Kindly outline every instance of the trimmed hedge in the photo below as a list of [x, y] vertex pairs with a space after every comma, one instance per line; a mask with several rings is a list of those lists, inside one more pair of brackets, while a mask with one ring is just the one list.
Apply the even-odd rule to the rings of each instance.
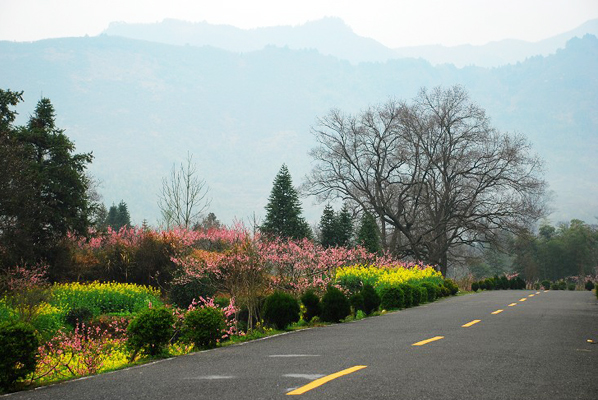
[[185, 339], [193, 344], [198, 348], [215, 348], [226, 326], [224, 313], [220, 310], [212, 307], [205, 307], [190, 311], [186, 314], [183, 325], [182, 334]]
[[165, 347], [173, 335], [174, 331], [173, 325], [175, 322], [175, 318], [170, 310], [160, 306], [160, 308], [154, 308], [143, 311], [130, 323], [127, 329], [128, 336], [127, 345], [133, 352], [132, 359], [140, 352], [153, 356], [163, 353]]
[[351, 313], [349, 300], [346, 297], [339, 289], [333, 286], [329, 286], [321, 301], [322, 307], [321, 317], [323, 321], [330, 322], [339, 322]]
[[39, 346], [39, 339], [33, 326], [25, 323], [13, 323], [5, 322], [0, 324], [0, 390], [10, 390], [18, 380], [26, 377], [27, 375], [35, 370], [37, 350]]
[[292, 295], [278, 290], [266, 298], [263, 310], [263, 317], [268, 324], [272, 325], [277, 329], [282, 330], [292, 323], [300, 321], [300, 307], [298, 302]]
[[319, 297], [315, 293], [314, 289], [309, 289], [302, 295], [300, 299], [304, 306], [306, 310], [304, 314], [303, 313], [303, 318], [306, 322], [310, 322], [315, 316], [320, 316], [321, 312], [321, 305]]

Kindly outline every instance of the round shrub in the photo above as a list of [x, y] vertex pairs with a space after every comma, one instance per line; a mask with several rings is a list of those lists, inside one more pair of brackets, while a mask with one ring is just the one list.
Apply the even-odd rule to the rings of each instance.
[[[426, 288], [422, 286], [417, 286], [417, 290], [420, 292], [419, 295], [420, 304], [428, 302], [428, 293]], [[448, 293], [448, 289], [445, 288], [447, 291]]]
[[377, 310], [380, 305], [381, 301], [380, 297], [372, 285], [368, 284], [364, 284], [361, 294], [363, 296], [364, 304], [364, 312], [368, 315]]
[[570, 283], [567, 285], [567, 289], [570, 291], [574, 291], [576, 288], [576, 287], [575, 283]]
[[455, 295], [459, 292], [459, 288], [457, 284], [451, 279], [445, 279], [444, 284], [445, 287], [450, 290], [450, 295]]
[[594, 289], [595, 286], [593, 282], [589, 280], [585, 283], [585, 289], [590, 291]]
[[127, 329], [128, 335], [127, 345], [133, 352], [133, 357], [140, 352], [153, 356], [161, 354], [172, 336], [174, 332], [173, 324], [175, 323], [175, 318], [169, 310], [163, 307], [158, 308], [154, 308], [143, 311], [130, 323]]
[[498, 280], [498, 288], [503, 290], [511, 288], [510, 287], [510, 283], [509, 279], [505, 276], [503, 274]]
[[551, 282], [548, 280], [543, 280], [541, 283], [542, 287], [546, 290], [549, 290], [551, 287]]
[[479, 284], [478, 282], [473, 282], [471, 286], [471, 289], [475, 292], [476, 292], [480, 289]]
[[320, 315], [321, 309], [320, 299], [311, 288], [302, 295], [300, 299], [304, 306], [306, 310], [303, 316], [303, 318], [306, 322], [310, 322], [313, 318]]
[[321, 301], [322, 307], [321, 317], [323, 321], [330, 322], [338, 322], [343, 319], [351, 313], [349, 300], [346, 297], [339, 289], [333, 286], [329, 286]]
[[486, 282], [484, 281], [479, 281], [478, 284], [480, 290], [485, 290], [486, 288]]
[[298, 301], [290, 294], [283, 292], [277, 291], [266, 298], [263, 310], [263, 316], [266, 322], [280, 330], [284, 329], [290, 324], [299, 321], [300, 315], [300, 307]]
[[527, 285], [525, 280], [518, 276], [518, 277], [515, 278], [516, 285], [516, 289], [526, 289], [526, 287]]
[[404, 294], [404, 298], [403, 307], [408, 308], [418, 304], [414, 304], [413, 291], [413, 286], [405, 283], [401, 284], [397, 286], [402, 290]]
[[553, 290], [559, 290], [560, 287], [559, 284], [560, 283], [554, 282], [552, 284], [551, 282], [550, 289]]
[[437, 285], [434, 284], [430, 282], [424, 282], [420, 285], [423, 287], [427, 290], [428, 294], [428, 301], [431, 302], [435, 301], [437, 297]]
[[356, 293], [351, 296], [349, 300], [351, 306], [355, 315], [359, 311], [363, 311], [365, 308], [364, 299], [362, 294], [360, 293]]
[[441, 296], [443, 297], [447, 297], [451, 295], [451, 290], [446, 287], [442, 285], [438, 286], [441, 291]]
[[413, 307], [418, 305], [422, 303], [421, 293], [419, 289], [420, 285], [414, 285], [408, 284], [408, 286], [411, 286], [412, 300]]
[[534, 288], [535, 290], [539, 290], [541, 286], [539, 282], [535, 282], [537, 283], [534, 283]]
[[185, 316], [182, 332], [183, 337], [188, 341], [192, 343], [198, 348], [211, 348], [216, 347], [218, 341], [222, 336], [223, 331], [225, 328], [225, 317], [223, 312], [217, 308], [209, 307], [205, 307], [189, 311]]
[[564, 281], [560, 281], [559, 280], [558, 285], [559, 290], [566, 290], [567, 288], [567, 283]]
[[18, 379], [24, 378], [30, 373], [34, 371], [36, 366], [36, 356], [39, 343], [39, 339], [32, 325], [21, 323], [13, 323], [5, 322], [0, 324], [0, 389], [5, 390], [11, 389]]
[[494, 279], [490, 278], [488, 278], [484, 281], [485, 285], [485, 289], [490, 290], [494, 290], [495, 288], [495, 284]]
[[386, 287], [381, 290], [380, 294], [381, 302], [380, 307], [385, 310], [398, 309], [405, 307], [404, 292], [401, 287]]

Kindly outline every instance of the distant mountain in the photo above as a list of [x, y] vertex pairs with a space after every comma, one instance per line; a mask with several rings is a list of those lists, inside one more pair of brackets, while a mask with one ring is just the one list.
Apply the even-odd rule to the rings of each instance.
[[[593, 221], [598, 205], [598, 74], [598, 38], [589, 35], [569, 41], [566, 47], [547, 57], [537, 56], [520, 63], [499, 68], [433, 66], [424, 60], [402, 59], [354, 65], [314, 50], [296, 50], [270, 46], [255, 52], [241, 53], [206, 47], [169, 45], [105, 35], [94, 37], [56, 39], [27, 43], [0, 42], [0, 87], [25, 91], [25, 103], [19, 107], [20, 123], [25, 123], [41, 95], [50, 98], [57, 109], [57, 123], [75, 143], [79, 152], [93, 151], [95, 159], [89, 171], [103, 182], [100, 190], [107, 205], [125, 200], [135, 223], [145, 219], [154, 224], [158, 216], [157, 199], [162, 177], [166, 176], [173, 163], [183, 161], [188, 151], [193, 154], [203, 177], [211, 187], [212, 211], [225, 223], [253, 215], [262, 216], [274, 177], [283, 163], [287, 164], [296, 185], [310, 169], [308, 150], [315, 145], [309, 128], [332, 108], [355, 112], [392, 97], [409, 100], [423, 86], [462, 84], [467, 88], [473, 100], [486, 110], [498, 130], [518, 131], [527, 135], [546, 162], [548, 180], [555, 193], [553, 222], [577, 218]], [[318, 222], [323, 206], [313, 206], [313, 199], [305, 199], [304, 206], [308, 220]]]
[[463, 45], [450, 47], [438, 45], [404, 47], [395, 49], [398, 55], [402, 57], [419, 58], [425, 59], [434, 65], [443, 64], [452, 64], [458, 67], [471, 66], [493, 67], [517, 63], [534, 56], [554, 54], [557, 50], [565, 47], [566, 42], [575, 37], [582, 37], [587, 34], [598, 36], [598, 18], [587, 22], [575, 29], [538, 42], [530, 42], [519, 40], [507, 39], [478, 46], [468, 45]]
[[309, 49], [317, 49], [321, 54], [334, 56], [354, 63], [370, 61], [384, 61], [397, 57], [395, 52], [374, 40], [356, 35], [341, 19], [329, 17], [297, 26], [283, 26], [252, 29], [242, 29], [227, 25], [213, 25], [206, 22], [194, 23], [171, 19], [166, 19], [161, 22], [145, 24], [113, 23], [102, 33], [109, 35], [175, 45], [210, 46], [230, 51], [243, 53], [261, 50], [267, 46], [287, 47], [298, 50]]
[[598, 19], [588, 21], [575, 29], [535, 43], [511, 39], [494, 42], [479, 46], [467, 45], [449, 47], [438, 45], [419, 46], [390, 49], [372, 39], [358, 36], [341, 19], [329, 17], [296, 26], [283, 26], [252, 29], [242, 29], [227, 25], [213, 25], [206, 22], [194, 23], [171, 19], [166, 19], [159, 23], [137, 24], [114, 22], [105, 30], [104, 34], [173, 45], [209, 46], [233, 52], [244, 53], [260, 50], [267, 46], [288, 47], [295, 50], [314, 49], [324, 55], [330, 55], [353, 63], [366, 62], [381, 62], [401, 58], [421, 58], [428, 61], [433, 65], [452, 64], [458, 67], [472, 66], [493, 67], [521, 62], [532, 56], [553, 54], [559, 49], [564, 48], [567, 41], [575, 37], [582, 37], [587, 34], [598, 36]]

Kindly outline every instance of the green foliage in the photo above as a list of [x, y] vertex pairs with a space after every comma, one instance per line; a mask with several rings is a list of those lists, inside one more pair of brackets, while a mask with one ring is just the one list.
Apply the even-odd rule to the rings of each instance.
[[550, 289], [551, 285], [551, 282], [548, 280], [543, 280], [541, 283], [542, 287], [546, 290]]
[[151, 356], [155, 356], [163, 353], [165, 347], [173, 335], [174, 331], [173, 325], [175, 322], [175, 318], [170, 310], [161, 307], [146, 310], [138, 314], [136, 318], [130, 323], [127, 329], [128, 337], [127, 346], [133, 351], [132, 360], [140, 351]]
[[476, 292], [480, 289], [479, 284], [478, 282], [473, 282], [471, 286], [472, 290], [475, 292]]
[[[419, 286], [416, 287], [419, 292], [419, 299], [420, 304], [425, 303], [430, 301], [432, 301], [428, 299], [428, 292], [426, 288], [426, 287], [417, 285]], [[448, 289], [444, 288], [447, 292], [448, 294]]]
[[77, 307], [71, 309], [65, 314], [64, 319], [65, 323], [66, 323], [72, 327], [83, 323], [87, 324], [93, 317], [93, 311], [86, 307]]
[[182, 330], [182, 335], [184, 339], [194, 344], [196, 348], [211, 348], [216, 347], [219, 339], [221, 339], [223, 331], [226, 326], [224, 313], [219, 309], [211, 307], [205, 307], [186, 312]]
[[413, 293], [413, 288], [415, 287], [409, 284], [404, 283], [399, 285], [399, 288], [403, 291], [404, 295], [404, 307], [407, 308], [418, 305], [418, 303], [415, 303]]
[[360, 293], [354, 293], [349, 299], [349, 301], [354, 313], [356, 314], [358, 310], [364, 311], [365, 309], [364, 296]]
[[590, 291], [594, 289], [595, 285], [594, 284], [591, 280], [588, 280], [585, 284], [585, 289]]
[[568, 290], [572, 291], [576, 290], [576, 286], [575, 283], [568, 283], [567, 288]]
[[381, 289], [380, 294], [381, 302], [380, 307], [386, 310], [399, 309], [405, 307], [405, 297], [403, 289], [400, 287], [391, 287], [385, 287]]
[[558, 285], [559, 290], [566, 290], [567, 288], [567, 283], [564, 281], [560, 281], [559, 280]]
[[122, 200], [117, 206], [113, 204], [109, 209], [105, 220], [102, 225], [106, 227], [110, 227], [114, 230], [117, 231], [124, 227], [131, 227], [131, 222], [127, 204]]
[[322, 310], [321, 315], [321, 320], [328, 322], [338, 322], [342, 320], [351, 313], [349, 300], [346, 297], [339, 289], [333, 286], [328, 286], [327, 290], [322, 298], [321, 303]]
[[550, 289], [553, 290], [559, 290], [560, 288], [560, 286], [558, 282], [555, 282], [551, 283]]
[[365, 213], [361, 219], [361, 223], [359, 229], [357, 233], [357, 243], [361, 245], [365, 248], [372, 253], [378, 253], [382, 251], [382, 247], [380, 238], [379, 229], [375, 219], [370, 213]]
[[185, 309], [192, 303], [194, 299], [197, 300], [201, 297], [205, 298], [212, 297], [215, 293], [214, 287], [210, 285], [207, 279], [193, 279], [188, 282], [181, 284], [172, 285], [168, 293], [169, 302], [179, 307]]
[[364, 302], [364, 312], [368, 315], [377, 310], [381, 303], [381, 298], [372, 285], [368, 284], [364, 284], [361, 292]]
[[433, 284], [429, 282], [424, 282], [420, 284], [423, 287], [427, 290], [427, 299], [430, 303], [431, 302], [435, 301], [438, 296], [437, 290], [438, 286]]
[[4, 267], [21, 263], [35, 263], [45, 259], [50, 266], [50, 277], [55, 280], [62, 277], [59, 260], [60, 256], [60, 243], [69, 233], [75, 235], [87, 235], [92, 207], [92, 203], [88, 196], [89, 181], [84, 171], [92, 160], [92, 154], [74, 154], [75, 146], [62, 131], [55, 126], [55, 110], [49, 99], [41, 98], [26, 127], [13, 127], [14, 113], [8, 109], [22, 99], [21, 94], [16, 95], [1, 90], [0, 99], [4, 104], [0, 105], [1, 119], [3, 127], [0, 142], [0, 154], [13, 153], [19, 157], [18, 161], [11, 158], [1, 163], [10, 163], [3, 166], [0, 181], [0, 210], [1, 220], [9, 223], [0, 222], [0, 245], [4, 250], [2, 260]]
[[315, 293], [313, 289], [309, 289], [302, 295], [300, 299], [304, 306], [306, 310], [303, 316], [303, 318], [306, 322], [310, 322], [313, 318], [320, 315], [321, 311], [321, 306], [319, 297]]
[[260, 229], [262, 233], [268, 236], [297, 239], [311, 238], [311, 229], [309, 225], [301, 215], [302, 209], [297, 192], [292, 185], [291, 175], [284, 163], [274, 181], [272, 190], [266, 207], [266, 215], [265, 220]]
[[290, 294], [281, 291], [277, 291], [266, 298], [263, 309], [263, 317], [268, 324], [272, 325], [277, 329], [282, 330], [292, 323], [300, 321], [300, 307], [298, 301]]
[[353, 232], [353, 224], [351, 215], [346, 206], [343, 206], [339, 213], [335, 213], [332, 207], [328, 204], [325, 208], [321, 217], [319, 226], [320, 228], [320, 242], [324, 247], [345, 246], [349, 246]]
[[459, 292], [459, 288], [457, 284], [451, 279], [445, 279], [444, 282], [444, 286], [449, 289], [451, 295], [455, 295]]
[[39, 340], [34, 328], [30, 324], [20, 323], [13, 324], [8, 322], [0, 323], [0, 390], [10, 390], [18, 380], [24, 378], [35, 370], [37, 350], [39, 345]]

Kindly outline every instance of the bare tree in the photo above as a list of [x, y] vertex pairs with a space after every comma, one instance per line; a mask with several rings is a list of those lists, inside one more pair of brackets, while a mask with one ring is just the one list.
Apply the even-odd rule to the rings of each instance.
[[197, 174], [197, 166], [193, 162], [192, 155], [188, 153], [186, 163], [181, 163], [178, 169], [174, 164], [169, 176], [163, 179], [162, 189], [158, 203], [161, 213], [163, 222], [167, 229], [174, 227], [189, 229], [200, 222], [202, 214], [209, 207], [211, 200], [207, 197], [209, 188], [204, 180], [199, 178]]
[[483, 110], [470, 101], [465, 90], [458, 85], [447, 89], [437, 88], [428, 93], [424, 88], [411, 104], [391, 100], [384, 105], [373, 107], [356, 116], [346, 115], [335, 109], [319, 120], [319, 124], [313, 131], [319, 144], [311, 153], [316, 163], [303, 188], [307, 193], [317, 195], [323, 202], [338, 197], [355, 201], [362, 209], [373, 213], [381, 222], [383, 235], [390, 226], [393, 231], [385, 241], [397, 255], [411, 257], [440, 266], [442, 273], [446, 273], [451, 250], [460, 246], [492, 241], [497, 231], [515, 231], [539, 219], [544, 213], [544, 196], [546, 185], [542, 177], [542, 162], [531, 153], [531, 147], [523, 136], [501, 133], [492, 128]]

